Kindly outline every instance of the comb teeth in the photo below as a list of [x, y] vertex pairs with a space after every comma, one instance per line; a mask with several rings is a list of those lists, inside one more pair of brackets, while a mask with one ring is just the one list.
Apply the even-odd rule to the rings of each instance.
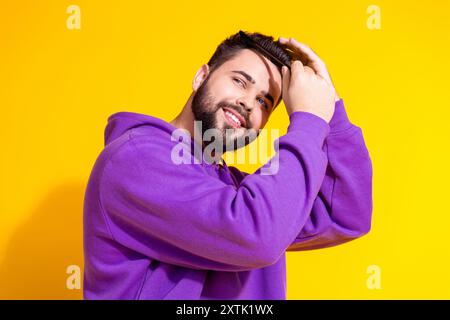
[[250, 46], [256, 49], [271, 59], [275, 64], [281, 68], [283, 66], [287, 66], [290, 70], [290, 66], [284, 63], [259, 44], [246, 35], [243, 31], [239, 31], [239, 34], [242, 39]]

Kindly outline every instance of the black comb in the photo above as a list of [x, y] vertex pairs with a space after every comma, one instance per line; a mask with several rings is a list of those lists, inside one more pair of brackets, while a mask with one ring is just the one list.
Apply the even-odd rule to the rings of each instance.
[[290, 71], [290, 65], [288, 65], [284, 63], [272, 54], [259, 44], [246, 35], [244, 31], [239, 31], [239, 34], [242, 39], [249, 46], [254, 48], [262, 53], [267, 57], [275, 64], [279, 67], [286, 66]]

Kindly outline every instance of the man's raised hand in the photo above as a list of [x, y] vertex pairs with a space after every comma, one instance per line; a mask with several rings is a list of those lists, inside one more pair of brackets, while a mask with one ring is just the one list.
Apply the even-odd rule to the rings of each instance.
[[291, 64], [291, 71], [285, 66], [282, 67], [282, 93], [285, 106], [289, 115], [294, 112], [301, 111], [312, 113], [320, 117], [329, 123], [333, 115], [335, 102], [334, 103], [335, 92], [331, 84], [321, 76], [316, 73], [312, 68], [303, 65], [300, 60], [293, 60]]

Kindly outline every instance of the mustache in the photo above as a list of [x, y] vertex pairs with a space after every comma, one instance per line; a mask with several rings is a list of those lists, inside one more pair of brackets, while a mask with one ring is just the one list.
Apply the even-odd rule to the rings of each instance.
[[251, 126], [250, 122], [248, 118], [248, 114], [243, 111], [241, 107], [231, 104], [229, 104], [225, 102], [219, 102], [217, 111], [218, 110], [225, 107], [226, 108], [232, 109], [242, 116], [245, 120], [246, 124], [246, 129], [247, 129]]

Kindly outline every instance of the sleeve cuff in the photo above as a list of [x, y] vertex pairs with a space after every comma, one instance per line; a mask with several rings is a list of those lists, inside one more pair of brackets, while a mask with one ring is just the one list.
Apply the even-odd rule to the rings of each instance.
[[330, 127], [328, 123], [323, 119], [316, 115], [312, 113], [301, 111], [292, 112], [289, 117], [290, 123], [288, 127], [287, 132], [297, 131], [301, 131], [306, 132], [317, 140], [319, 144], [323, 144], [324, 140], [328, 135], [330, 131]]
[[341, 99], [335, 102], [335, 110], [332, 119], [331, 119], [329, 124], [330, 128], [330, 134], [334, 134], [339, 132], [344, 131], [352, 127], [353, 125], [349, 120], [349, 119], [344, 106], [343, 99]]

